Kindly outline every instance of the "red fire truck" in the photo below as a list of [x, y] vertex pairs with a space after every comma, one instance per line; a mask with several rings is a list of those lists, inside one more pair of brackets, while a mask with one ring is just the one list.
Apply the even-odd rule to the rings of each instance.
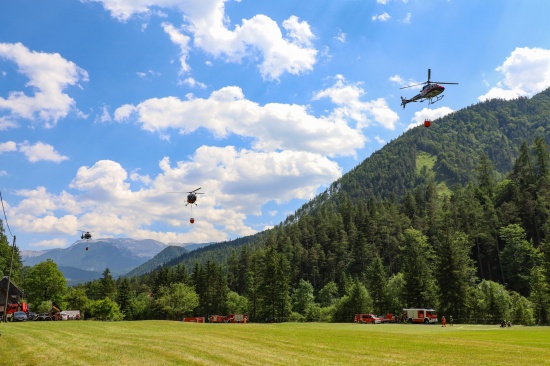
[[227, 318], [225, 316], [219, 315], [212, 315], [211, 317], [210, 315], [209, 322], [212, 323], [225, 323]]
[[437, 323], [438, 320], [437, 311], [433, 309], [429, 309], [425, 308], [424, 309], [418, 308], [413, 308], [409, 309], [403, 309], [404, 313], [406, 313], [406, 320], [410, 323], [419, 323], [430, 324]]
[[226, 322], [231, 323], [247, 323], [248, 321], [248, 315], [244, 314], [231, 314], [226, 318]]
[[365, 324], [363, 323], [376, 324], [381, 324], [382, 322], [382, 318], [380, 318], [373, 314], [355, 314], [354, 321], [354, 323], [358, 323]]

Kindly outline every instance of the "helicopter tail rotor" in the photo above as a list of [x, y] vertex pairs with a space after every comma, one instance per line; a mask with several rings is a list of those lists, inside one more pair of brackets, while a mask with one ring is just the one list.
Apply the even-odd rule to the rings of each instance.
[[403, 97], [401, 97], [401, 104], [403, 108], [403, 110], [408, 102], [408, 100]]

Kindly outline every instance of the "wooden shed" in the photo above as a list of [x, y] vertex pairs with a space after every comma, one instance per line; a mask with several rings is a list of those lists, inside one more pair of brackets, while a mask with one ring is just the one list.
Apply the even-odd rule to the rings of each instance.
[[6, 296], [8, 299], [8, 304], [19, 304], [21, 299], [23, 299], [23, 291], [11, 281], [9, 287], [9, 294], [7, 294], [8, 282], [8, 277], [4, 276], [0, 281], [0, 313], [3, 313], [6, 302]]

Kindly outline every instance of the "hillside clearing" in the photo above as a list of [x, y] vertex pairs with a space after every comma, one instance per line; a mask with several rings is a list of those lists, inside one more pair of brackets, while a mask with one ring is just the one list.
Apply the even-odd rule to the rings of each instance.
[[253, 324], [203, 324], [162, 321], [108, 322], [81, 321], [62, 322], [34, 322], [1, 324], [1, 344], [0, 359], [4, 365], [370, 365], [402, 364], [407, 365], [492, 365], [499, 364], [532, 365], [550, 364], [550, 328], [515, 326], [509, 329], [502, 329], [496, 326], [457, 325], [443, 328], [439, 325], [408, 325], [394, 324], [372, 325], [311, 323]]

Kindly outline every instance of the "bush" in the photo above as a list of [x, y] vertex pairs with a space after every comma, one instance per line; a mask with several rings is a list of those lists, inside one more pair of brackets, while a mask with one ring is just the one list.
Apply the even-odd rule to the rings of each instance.
[[293, 312], [289, 315], [291, 316], [287, 319], [291, 322], [303, 322], [305, 321], [305, 317], [302, 315], [296, 312]]

